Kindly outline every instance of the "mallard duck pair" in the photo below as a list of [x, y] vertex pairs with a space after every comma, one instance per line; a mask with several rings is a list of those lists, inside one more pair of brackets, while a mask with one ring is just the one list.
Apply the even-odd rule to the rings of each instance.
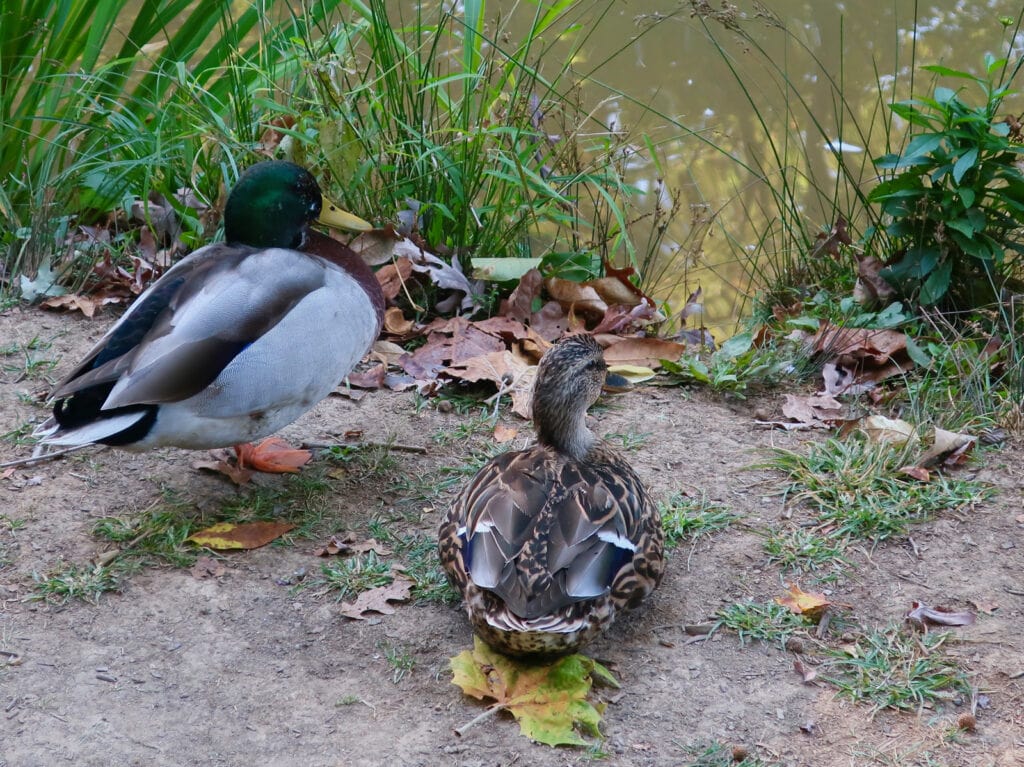
[[[317, 220], [348, 230], [370, 227], [326, 201], [310, 173], [291, 163], [268, 160], [245, 171], [232, 191], [225, 208], [225, 243], [205, 246], [174, 266], [151, 286], [56, 388], [53, 416], [38, 432], [52, 445], [106, 444], [131, 449], [171, 446], [197, 449], [237, 445], [265, 437], [295, 420], [329, 394], [366, 352], [381, 330], [384, 300], [372, 270], [349, 248], [309, 228]], [[600, 345], [590, 336], [577, 334], [555, 345], [540, 362], [533, 403], [537, 445], [497, 457], [481, 470], [452, 507], [440, 531], [439, 550], [446, 572], [462, 593], [475, 630], [493, 647], [514, 655], [549, 655], [572, 652], [607, 628], [621, 609], [635, 606], [658, 585], [663, 571], [662, 534], [657, 510], [629, 464], [585, 427], [586, 411], [599, 395], [607, 373]]]
[[439, 531], [439, 553], [445, 571], [463, 597], [469, 618], [480, 637], [495, 649], [514, 656], [552, 656], [575, 651], [609, 627], [620, 610], [636, 607], [660, 582], [664, 570], [662, 530], [659, 513], [640, 480], [624, 458], [586, 428], [586, 413], [602, 391], [607, 369], [599, 343], [590, 335], [572, 335], [551, 348], [542, 359], [535, 380], [532, 411], [538, 442], [527, 449], [495, 456], [473, 479], [451, 507]]
[[287, 161], [265, 161], [244, 171], [229, 196], [224, 213], [226, 242], [203, 247], [172, 267], [133, 303], [131, 307], [52, 393], [56, 401], [52, 417], [37, 430], [44, 443], [63, 446], [99, 443], [131, 449], [172, 446], [196, 449], [238, 445], [268, 436], [298, 418], [330, 393], [361, 359], [381, 331], [384, 303], [381, 289], [371, 269], [352, 250], [309, 227], [316, 220], [342, 229], [367, 230], [370, 225], [328, 202], [310, 172]]

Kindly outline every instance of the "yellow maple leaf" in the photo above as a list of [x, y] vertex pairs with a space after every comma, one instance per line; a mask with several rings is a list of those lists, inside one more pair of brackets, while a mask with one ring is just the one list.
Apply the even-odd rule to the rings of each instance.
[[824, 611], [833, 603], [822, 594], [802, 591], [797, 585], [787, 584], [788, 596], [775, 599], [776, 603], [787, 608], [792, 612], [806, 617], [813, 620], [819, 619]]

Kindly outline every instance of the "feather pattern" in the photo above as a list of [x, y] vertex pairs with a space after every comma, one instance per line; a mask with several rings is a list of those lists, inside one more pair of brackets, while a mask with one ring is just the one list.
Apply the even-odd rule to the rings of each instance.
[[600, 348], [590, 336], [573, 336], [552, 348], [540, 363], [533, 400], [538, 443], [520, 451], [501, 454], [485, 465], [458, 497], [446, 516], [439, 534], [439, 553], [448, 576], [462, 593], [471, 622], [481, 637], [495, 648], [512, 655], [558, 654], [574, 651], [610, 626], [618, 610], [635, 607], [659, 584], [663, 570], [662, 537], [659, 513], [636, 474], [619, 453], [593, 436], [585, 426], [585, 412], [599, 394], [606, 370]]

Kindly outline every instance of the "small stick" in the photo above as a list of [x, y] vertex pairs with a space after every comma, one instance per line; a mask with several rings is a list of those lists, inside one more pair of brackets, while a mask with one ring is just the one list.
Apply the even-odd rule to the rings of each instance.
[[356, 441], [351, 442], [338, 442], [330, 443], [308, 442], [303, 442], [301, 446], [305, 449], [328, 449], [343, 446], [390, 449], [395, 451], [422, 454], [427, 454], [428, 451], [426, 447], [396, 443], [387, 443]]
[[498, 712], [505, 710], [505, 704], [494, 704], [472, 720], [461, 727], [454, 729], [455, 735], [462, 737], [470, 729], [485, 720], [493, 716]]
[[91, 446], [91, 442], [39, 455], [34, 455], [30, 457], [14, 460], [8, 462], [0, 463], [0, 469], [9, 467], [29, 465], [39, 462], [47, 461], [82, 449]]

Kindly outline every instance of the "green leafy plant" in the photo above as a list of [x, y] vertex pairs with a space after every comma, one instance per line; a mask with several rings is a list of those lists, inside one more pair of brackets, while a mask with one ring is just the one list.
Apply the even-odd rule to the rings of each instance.
[[784, 349], [774, 344], [755, 345], [753, 332], [742, 332], [725, 341], [720, 348], [712, 352], [703, 351], [693, 354], [686, 354], [679, 361], [661, 360], [663, 369], [681, 383], [694, 383], [708, 386], [718, 391], [725, 391], [742, 397], [749, 387], [756, 385], [764, 386], [774, 384], [796, 369], [801, 356], [795, 348]]
[[876, 158], [876, 167], [893, 175], [870, 191], [869, 200], [881, 205], [885, 236], [901, 258], [880, 273], [882, 277], [927, 307], [947, 300], [955, 306], [973, 307], [992, 302], [1009, 276], [1021, 273], [1020, 254], [1024, 253], [1020, 222], [1024, 212], [1024, 174], [1017, 163], [1024, 151], [1020, 124], [1013, 118], [1001, 120], [998, 113], [1024, 60], [1009, 68], [1007, 60], [986, 56], [984, 77], [938, 65], [923, 67], [938, 76], [963, 80], [981, 89], [982, 104], [971, 107], [958, 91], [942, 86], [936, 87], [932, 97], [912, 99], [891, 105], [892, 112], [907, 121], [914, 131], [903, 150]]

